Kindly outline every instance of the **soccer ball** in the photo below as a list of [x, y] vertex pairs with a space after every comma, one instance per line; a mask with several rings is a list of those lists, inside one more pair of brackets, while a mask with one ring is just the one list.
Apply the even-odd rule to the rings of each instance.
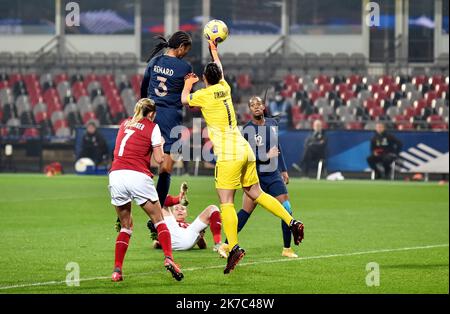
[[85, 173], [88, 169], [88, 167], [95, 167], [95, 164], [93, 160], [89, 158], [84, 157], [77, 160], [75, 164], [75, 171], [78, 173]]
[[224, 42], [227, 38], [229, 33], [227, 25], [222, 21], [220, 20], [215, 19], [210, 21], [205, 25], [203, 32], [203, 36], [204, 35], [206, 39], [210, 40], [216, 43]]

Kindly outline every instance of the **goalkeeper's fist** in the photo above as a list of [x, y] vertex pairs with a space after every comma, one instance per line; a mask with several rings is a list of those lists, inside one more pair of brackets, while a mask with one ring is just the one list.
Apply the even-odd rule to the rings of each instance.
[[[209, 48], [213, 50], [217, 50], [217, 46], [219, 44], [215, 41], [209, 40], [208, 39]], [[217, 39], [218, 39], [217, 37], [216, 41]]]

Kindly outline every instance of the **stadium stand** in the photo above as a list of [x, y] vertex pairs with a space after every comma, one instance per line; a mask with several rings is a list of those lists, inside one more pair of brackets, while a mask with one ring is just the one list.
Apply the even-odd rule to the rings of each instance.
[[[234, 95], [239, 119], [243, 122], [249, 118], [246, 101], [251, 94], [260, 94], [268, 84], [276, 86], [277, 94], [289, 103], [289, 127], [294, 129], [309, 128], [312, 120], [321, 119], [327, 128], [372, 129], [375, 121], [384, 121], [397, 130], [429, 129], [448, 130], [449, 94], [448, 59], [443, 55], [438, 57], [429, 75], [370, 75], [363, 55], [331, 54], [291, 53], [287, 59], [277, 55], [224, 53], [223, 60]], [[142, 77], [135, 68], [130, 72], [137, 61], [133, 54], [103, 53], [88, 53], [70, 54], [50, 71], [45, 71], [45, 67], [36, 69], [28, 54], [0, 52], [0, 121], [7, 126], [2, 129], [2, 135], [15, 133], [18, 125], [28, 126], [20, 132], [32, 136], [39, 128], [43, 135], [70, 136], [76, 126], [94, 121], [99, 125], [117, 124], [132, 113], [134, 105], [139, 96]], [[264, 72], [259, 69], [261, 64], [265, 65]]]

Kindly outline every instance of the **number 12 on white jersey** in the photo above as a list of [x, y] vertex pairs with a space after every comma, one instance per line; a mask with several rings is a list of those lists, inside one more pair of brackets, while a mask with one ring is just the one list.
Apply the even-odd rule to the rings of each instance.
[[135, 130], [127, 129], [123, 131], [126, 134], [122, 140], [120, 146], [118, 154], [118, 156], [122, 156], [124, 152], [124, 150], [126, 143], [131, 136], [135, 133]]

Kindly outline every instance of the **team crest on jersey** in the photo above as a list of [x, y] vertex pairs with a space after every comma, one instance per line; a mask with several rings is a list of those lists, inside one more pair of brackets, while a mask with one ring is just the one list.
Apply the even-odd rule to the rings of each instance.
[[255, 142], [257, 146], [262, 146], [263, 144], [263, 139], [261, 135], [257, 134], [255, 136]]

